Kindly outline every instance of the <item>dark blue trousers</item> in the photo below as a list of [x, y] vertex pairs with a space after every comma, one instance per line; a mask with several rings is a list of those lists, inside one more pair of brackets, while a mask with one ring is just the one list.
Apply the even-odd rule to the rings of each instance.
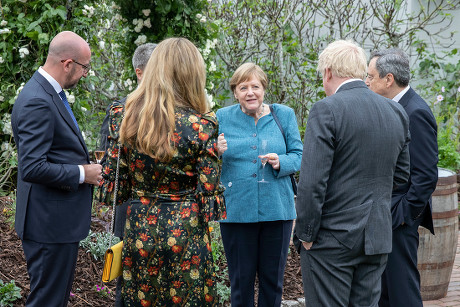
[[420, 290], [420, 275], [417, 266], [417, 253], [419, 242], [418, 228], [421, 221], [416, 221], [412, 226], [402, 225], [393, 230], [393, 246], [392, 251], [388, 256], [388, 262], [385, 270], [382, 276], [382, 288], [381, 297], [379, 303], [379, 307], [396, 307], [400, 306], [409, 307], [422, 307], [423, 305]]
[[254, 286], [256, 273], [259, 281], [259, 289], [258, 306], [268, 307], [281, 305], [284, 273], [292, 230], [293, 220], [290, 221], [281, 221], [250, 223], [221, 223], [220, 228], [228, 265], [231, 288], [231, 301], [232, 307], [254, 306]]
[[27, 267], [30, 280], [30, 293], [27, 298], [26, 307], [63, 307], [67, 306], [74, 277], [78, 253], [79, 242], [59, 244], [41, 243], [28, 240], [22, 240], [22, 244], [27, 263]]

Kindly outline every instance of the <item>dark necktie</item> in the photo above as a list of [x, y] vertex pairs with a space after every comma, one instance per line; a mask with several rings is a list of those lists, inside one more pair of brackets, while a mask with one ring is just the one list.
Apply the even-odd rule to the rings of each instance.
[[74, 122], [76, 127], [77, 127], [77, 130], [79, 130], [79, 127], [75, 117], [69, 104], [64, 91], [61, 91], [59, 94], [66, 108]]

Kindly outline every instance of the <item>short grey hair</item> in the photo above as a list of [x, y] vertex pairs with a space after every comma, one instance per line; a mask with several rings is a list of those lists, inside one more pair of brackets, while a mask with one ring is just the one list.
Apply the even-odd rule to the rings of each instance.
[[401, 87], [405, 87], [409, 84], [410, 78], [410, 70], [409, 57], [403, 50], [396, 48], [391, 49], [381, 50], [372, 52], [370, 58], [372, 59], [376, 57], [376, 68], [379, 74], [380, 79], [381, 78], [385, 77], [388, 73], [392, 74], [397, 85]]
[[153, 51], [157, 45], [158, 44], [151, 43], [147, 43], [141, 45], [137, 47], [132, 58], [132, 62], [134, 70], [138, 68], [142, 70], [144, 69]]

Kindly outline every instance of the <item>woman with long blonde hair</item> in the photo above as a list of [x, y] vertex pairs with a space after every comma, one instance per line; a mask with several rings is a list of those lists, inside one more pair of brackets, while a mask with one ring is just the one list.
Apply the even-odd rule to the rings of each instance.
[[157, 45], [147, 65], [140, 85], [127, 99], [125, 108], [121, 105], [112, 107], [111, 134], [112, 144], [109, 149], [104, 171], [107, 181], [114, 183], [118, 153], [117, 137], [119, 128], [120, 150], [118, 204], [132, 198], [127, 214], [123, 252], [123, 272], [124, 284], [122, 293], [125, 306], [170, 306], [175, 305], [200, 306], [218, 306], [208, 221], [226, 218], [223, 189], [220, 183], [220, 166], [216, 147], [218, 127], [214, 113], [210, 112], [205, 93], [205, 67], [203, 59], [197, 48], [186, 38], [169, 38]]

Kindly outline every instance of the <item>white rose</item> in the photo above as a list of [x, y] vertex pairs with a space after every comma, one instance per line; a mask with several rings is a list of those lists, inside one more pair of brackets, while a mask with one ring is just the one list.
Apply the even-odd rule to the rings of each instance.
[[67, 97], [67, 99], [69, 103], [69, 104], [73, 104], [75, 101], [75, 96], [73, 94], [69, 94]]
[[0, 102], [3, 102], [4, 100], [4, 96], [0, 96]]
[[151, 22], [149, 17], [148, 19], [146, 19], [143, 23], [144, 26], [148, 28], [151, 28]]
[[198, 14], [196, 16], [197, 19], [201, 19], [203, 16], [204, 15]]
[[135, 41], [134, 43], [138, 46], [144, 44], [146, 42], [147, 38], [145, 35], [140, 35]]
[[201, 23], [205, 23], [206, 22], [206, 18], [204, 15], [200, 20]]
[[143, 12], [142, 13], [147, 17], [150, 15], [151, 11], [150, 9], [145, 9], [141, 11]]
[[0, 57], [0, 63], [3, 63], [4, 61], [3, 57]]
[[2, 20], [0, 23], [0, 26], [5, 26], [9, 23], [5, 20]]
[[10, 33], [11, 32], [10, 29], [6, 28], [2, 29], [0, 29], [0, 34]]

